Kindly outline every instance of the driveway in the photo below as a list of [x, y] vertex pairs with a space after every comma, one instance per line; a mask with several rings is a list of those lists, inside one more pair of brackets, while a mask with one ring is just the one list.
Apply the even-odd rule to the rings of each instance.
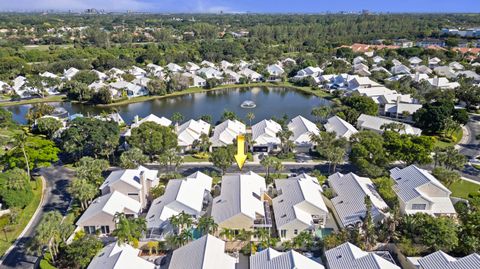
[[17, 241], [18, 243], [6, 257], [4, 256], [1, 264], [0, 269], [21, 268], [33, 268], [38, 259], [38, 257], [27, 254], [26, 249], [27, 244], [32, 237], [38, 224], [45, 213], [54, 210], [58, 210], [65, 215], [67, 211], [70, 199], [66, 189], [74, 174], [74, 172], [61, 166], [54, 166], [47, 168], [40, 169], [40, 174], [45, 178], [46, 184], [46, 188], [45, 195], [40, 213], [33, 218], [32, 224], [26, 232], [24, 236]]

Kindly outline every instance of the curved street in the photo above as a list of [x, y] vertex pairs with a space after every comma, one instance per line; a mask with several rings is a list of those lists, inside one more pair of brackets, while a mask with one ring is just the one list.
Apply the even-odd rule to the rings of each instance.
[[49, 211], [58, 210], [65, 215], [67, 211], [70, 202], [70, 198], [66, 190], [69, 183], [73, 177], [74, 172], [62, 166], [50, 166], [52, 167], [40, 169], [40, 173], [44, 178], [46, 182], [46, 189], [44, 192], [44, 197], [40, 212], [32, 220], [32, 225], [27, 230], [23, 237], [18, 239], [17, 243], [11, 251], [4, 256], [0, 266], [0, 269], [21, 268], [21, 269], [34, 268], [35, 263], [37, 263], [39, 258], [28, 254], [26, 250], [26, 247], [29, 241], [33, 237], [36, 227], [44, 214]]

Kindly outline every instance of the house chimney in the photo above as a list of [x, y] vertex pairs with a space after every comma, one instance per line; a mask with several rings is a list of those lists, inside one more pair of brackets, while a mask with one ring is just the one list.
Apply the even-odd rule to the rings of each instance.
[[419, 72], [416, 72], [415, 75], [415, 82], [419, 82], [420, 78], [420, 76]]
[[433, 79], [433, 86], [438, 87], [439, 85], [439, 79], [436, 75]]

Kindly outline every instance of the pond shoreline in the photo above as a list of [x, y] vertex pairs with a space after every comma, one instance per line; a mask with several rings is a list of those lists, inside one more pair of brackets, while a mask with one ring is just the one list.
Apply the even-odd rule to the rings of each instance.
[[280, 87], [288, 89], [295, 90], [309, 94], [329, 100], [333, 98], [330, 94], [320, 89], [314, 90], [310, 87], [302, 87], [296, 86], [290, 83], [283, 82], [279, 83], [262, 82], [262, 83], [239, 84], [223, 85], [210, 89], [195, 87], [189, 88], [185, 90], [168, 94], [161, 96], [153, 95], [155, 96], [142, 96], [111, 103], [112, 104], [92, 104], [76, 101], [66, 99], [65, 95], [55, 95], [42, 98], [37, 98], [15, 101], [10, 101], [0, 102], [0, 107], [11, 107], [19, 105], [23, 105], [41, 103], [63, 102], [76, 103], [94, 107], [112, 107], [148, 101], [152, 100], [172, 97], [176, 97], [189, 94], [202, 93], [213, 91], [239, 88], [260, 87]]

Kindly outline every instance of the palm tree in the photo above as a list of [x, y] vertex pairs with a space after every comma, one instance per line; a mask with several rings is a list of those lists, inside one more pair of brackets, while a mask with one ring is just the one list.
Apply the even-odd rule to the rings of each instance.
[[232, 229], [224, 228], [223, 228], [220, 233], [219, 235], [222, 237], [223, 237], [228, 241], [229, 241], [233, 240], [234, 236], [234, 233]]
[[192, 226], [193, 222], [193, 218], [192, 216], [188, 214], [183, 211], [178, 215], [178, 216], [180, 220], [180, 224], [183, 230], [183, 228], [189, 229]]
[[172, 215], [169, 219], [170, 224], [179, 232], [180, 232], [181, 225], [181, 221], [178, 215]]
[[125, 214], [117, 212], [114, 217], [114, 220], [116, 224], [116, 228], [112, 233], [113, 236], [117, 237], [118, 241], [118, 244], [133, 242], [135, 240], [139, 240], [142, 235], [142, 233], [146, 231], [146, 220], [143, 218], [131, 219], [127, 218]]
[[89, 202], [94, 199], [98, 191], [94, 184], [90, 183], [85, 179], [83, 179], [78, 178], [73, 180], [70, 184], [68, 188], [68, 192], [72, 195], [72, 197], [76, 199], [80, 202], [82, 210], [85, 210], [87, 207]]
[[332, 113], [332, 108], [328, 106], [320, 106], [322, 107], [318, 107], [314, 108], [311, 112], [311, 115], [317, 118], [319, 122], [324, 122], [327, 117]]
[[194, 239], [193, 234], [193, 232], [189, 229], [185, 229], [178, 235], [180, 239], [180, 241], [182, 246], [186, 244]]
[[332, 148], [327, 148], [325, 152], [325, 155], [329, 164], [329, 173], [330, 171], [331, 166], [333, 166], [333, 172], [337, 171], [336, 170], [336, 166], [344, 160], [344, 157], [346, 153], [345, 149], [338, 147], [330, 147]]
[[250, 241], [251, 238], [253, 234], [251, 231], [248, 231], [244, 229], [241, 229], [238, 234], [236, 238], [239, 240], [244, 241]]
[[274, 164], [275, 163], [274, 158], [268, 155], [267, 154], [260, 162], [260, 163], [266, 170], [266, 178], [269, 179], [270, 173], [270, 169]]
[[292, 140], [291, 142], [290, 138], [293, 134], [293, 132], [287, 128], [283, 128], [282, 130], [277, 133], [278, 138], [279, 136], [280, 141], [280, 145], [283, 153], [285, 154], [291, 151], [289, 150], [294, 146]]
[[172, 119], [175, 123], [175, 124], [179, 124], [182, 120], [183, 122], [184, 117], [181, 113], [177, 112], [175, 112], [174, 114], [173, 112]]
[[37, 228], [34, 239], [38, 247], [48, 246], [47, 247], [52, 257], [52, 261], [55, 262], [55, 258], [58, 253], [58, 249], [60, 234], [60, 226], [63, 218], [59, 211], [50, 211], [44, 215]]
[[11, 150], [19, 149], [22, 151], [25, 161], [27, 172], [28, 178], [32, 177], [31, 176], [30, 171], [30, 167], [28, 155], [27, 156], [26, 149], [27, 139], [28, 137], [24, 131], [22, 131], [22, 132], [14, 136], [13, 143], [14, 141], [14, 145]]
[[201, 232], [202, 230], [202, 234], [214, 233], [216, 232], [218, 228], [218, 224], [216, 223], [215, 222], [213, 218], [209, 216], [203, 216], [199, 219], [197, 227]]
[[248, 112], [246, 116], [246, 117], [249, 121], [250, 125], [250, 129], [252, 126], [252, 120], [255, 119], [255, 114], [252, 112]]

